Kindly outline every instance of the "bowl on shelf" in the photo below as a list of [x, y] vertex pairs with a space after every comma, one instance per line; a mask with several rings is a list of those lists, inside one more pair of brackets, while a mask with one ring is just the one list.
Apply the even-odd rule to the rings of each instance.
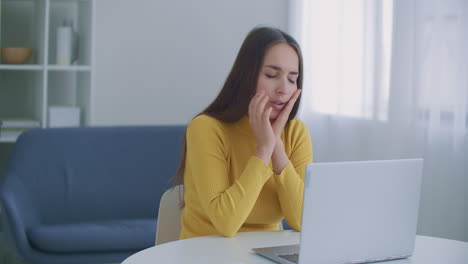
[[33, 49], [29, 47], [3, 47], [2, 46], [1, 51], [2, 62], [8, 64], [23, 64], [27, 62], [32, 55]]

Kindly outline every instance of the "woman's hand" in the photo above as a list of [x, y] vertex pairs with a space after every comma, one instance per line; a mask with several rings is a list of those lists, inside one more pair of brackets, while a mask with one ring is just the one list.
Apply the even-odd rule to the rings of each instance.
[[252, 99], [249, 105], [249, 122], [254, 135], [255, 135], [257, 146], [254, 155], [258, 157], [263, 160], [265, 164], [269, 164], [273, 150], [276, 144], [276, 137], [270, 122], [270, 115], [272, 111], [271, 107], [266, 107], [267, 103], [269, 102], [269, 98], [264, 91], [259, 91]]
[[277, 141], [281, 141], [280, 138], [282, 132], [292, 110], [294, 105], [298, 98], [301, 92], [301, 89], [297, 89], [291, 97], [286, 106], [282, 110], [279, 114], [275, 121], [272, 123], [272, 127]]
[[275, 174], [279, 175], [284, 168], [289, 162], [289, 159], [285, 151], [281, 138], [281, 134], [288, 119], [294, 105], [302, 90], [298, 89], [294, 93], [286, 106], [280, 113], [272, 125], [274, 132], [276, 140], [276, 144], [271, 158], [273, 167]]

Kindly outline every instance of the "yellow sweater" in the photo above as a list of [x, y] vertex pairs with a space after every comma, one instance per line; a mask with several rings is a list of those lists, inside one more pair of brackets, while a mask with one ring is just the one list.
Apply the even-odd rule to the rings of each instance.
[[303, 196], [303, 182], [306, 164], [312, 162], [312, 147], [308, 130], [304, 123], [296, 119], [291, 120], [284, 130], [281, 137], [290, 161], [278, 176], [272, 170], [271, 161], [268, 167], [261, 159], [253, 155], [256, 147], [256, 141], [250, 127], [248, 116], [235, 123], [226, 123], [205, 115], [200, 115], [191, 121], [188, 127], [186, 136], [187, 148], [184, 179], [185, 189], [185, 207], [182, 212], [181, 223], [182, 227], [180, 237], [182, 239], [201, 236], [212, 235], [234, 236], [237, 232], [278, 230], [280, 221], [285, 217], [288, 224], [296, 230], [300, 232]]

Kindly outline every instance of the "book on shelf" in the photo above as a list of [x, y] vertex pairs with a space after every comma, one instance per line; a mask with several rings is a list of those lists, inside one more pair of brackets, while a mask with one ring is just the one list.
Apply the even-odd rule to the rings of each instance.
[[40, 127], [40, 122], [36, 120], [24, 119], [5, 119], [1, 120], [0, 118], [0, 130], [7, 128], [21, 128], [25, 129], [36, 128]]
[[8, 138], [15, 138], [19, 136], [22, 132], [27, 131], [25, 130], [20, 130], [16, 131], [2, 131], [0, 132], [0, 136]]
[[0, 118], [0, 142], [14, 142], [20, 135], [22, 133], [30, 129], [38, 128], [40, 127], [40, 123], [39, 121], [24, 119], [11, 119], [1, 120]]
[[20, 134], [25, 131], [20, 131], [16, 132], [0, 132], [0, 142], [4, 142], [2, 141], [8, 142], [12, 142], [16, 141], [16, 140], [20, 135]]

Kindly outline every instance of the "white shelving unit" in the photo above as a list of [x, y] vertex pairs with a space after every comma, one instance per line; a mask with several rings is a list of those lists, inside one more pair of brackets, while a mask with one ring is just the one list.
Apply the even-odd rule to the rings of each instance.
[[[20, 118], [40, 121], [41, 127], [47, 127], [48, 121], [48, 108], [54, 105], [80, 107], [81, 125], [89, 124], [90, 106], [93, 72], [93, 36], [94, 0], [0, 0], [0, 47], [19, 46], [33, 47], [33, 56], [26, 64], [18, 65], [0, 64], [0, 120], [16, 119]], [[65, 19], [73, 22], [73, 27], [78, 36], [78, 60], [71, 66], [56, 65], [56, 30]], [[15, 142], [16, 138], [0, 138], [0, 142]]]

